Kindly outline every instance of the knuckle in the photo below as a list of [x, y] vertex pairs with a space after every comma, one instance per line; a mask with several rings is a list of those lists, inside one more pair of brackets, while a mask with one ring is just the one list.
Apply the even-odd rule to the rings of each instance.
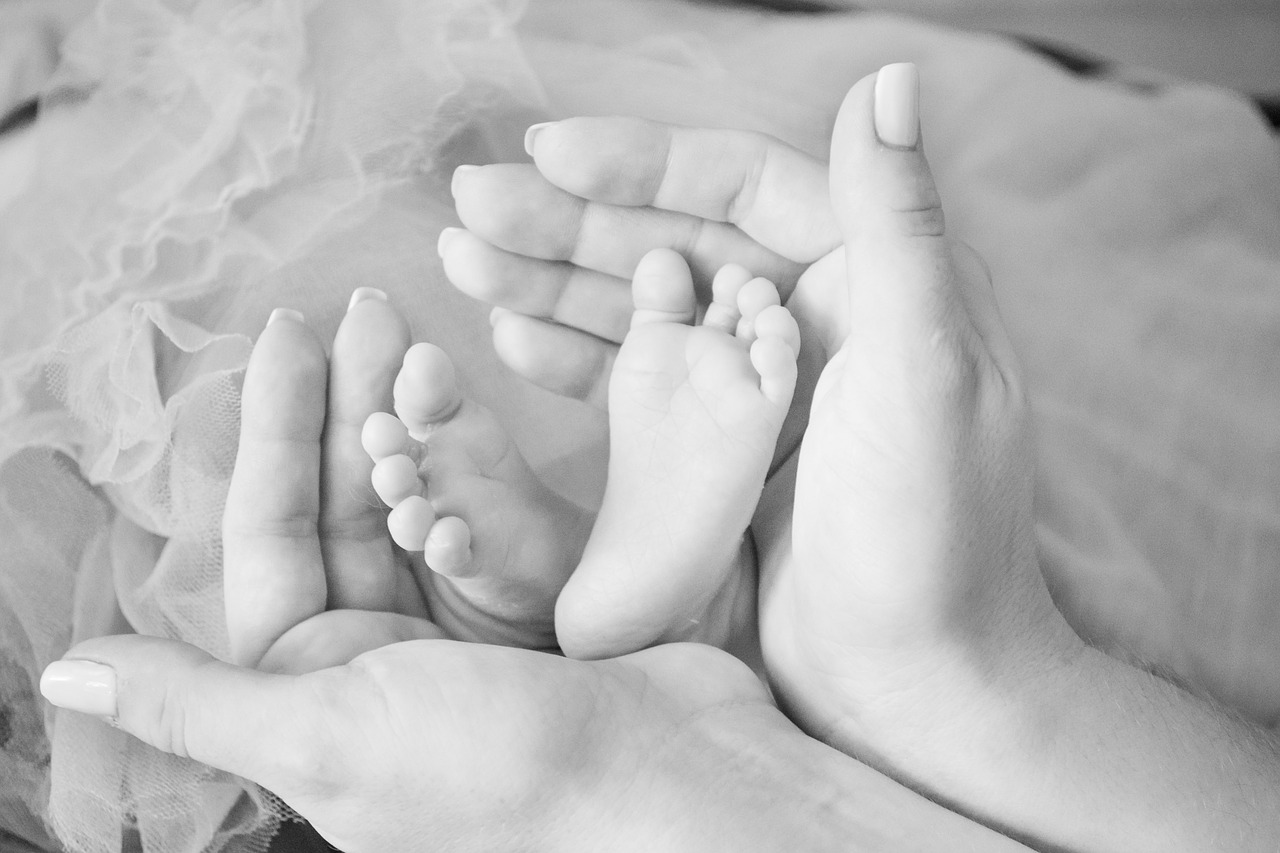
[[916, 238], [937, 238], [945, 236], [946, 231], [945, 214], [935, 198], [932, 202], [919, 206], [900, 207], [894, 209], [895, 219], [902, 234], [907, 237]]
[[279, 751], [281, 776], [291, 781], [292, 788], [318, 800], [331, 800], [361, 785], [358, 762], [352, 763], [348, 753], [348, 740], [354, 733], [353, 724], [364, 722], [363, 718], [350, 714], [352, 699], [360, 695], [360, 685], [353, 686], [345, 668], [314, 673], [299, 683], [304, 694], [299, 699], [320, 712], [300, 715], [298, 723], [288, 734]]
[[314, 512], [302, 510], [274, 515], [236, 512], [230, 509], [223, 516], [223, 538], [257, 539], [311, 540], [318, 537], [318, 520]]
[[192, 757], [188, 737], [188, 722], [181, 690], [178, 683], [166, 681], [159, 687], [160, 693], [158, 700], [153, 706], [153, 713], [144, 723], [145, 729], [143, 733], [144, 739], [162, 751], [184, 758]]
[[736, 223], [747, 217], [755, 206], [759, 195], [760, 186], [768, 169], [771, 153], [771, 147], [766, 137], [760, 134], [751, 133], [743, 135], [744, 143], [740, 161], [746, 164], [737, 179], [737, 186], [728, 198], [723, 215], [724, 221]]

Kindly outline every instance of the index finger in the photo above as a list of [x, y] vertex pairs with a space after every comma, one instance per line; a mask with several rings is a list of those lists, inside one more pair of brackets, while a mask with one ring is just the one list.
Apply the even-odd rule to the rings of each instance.
[[776, 139], [751, 131], [686, 128], [633, 118], [582, 117], [532, 127], [525, 142], [541, 174], [553, 184], [579, 197], [621, 206], [649, 206], [733, 224], [762, 245], [796, 262], [812, 262], [838, 246], [842, 240], [829, 202], [827, 165]]

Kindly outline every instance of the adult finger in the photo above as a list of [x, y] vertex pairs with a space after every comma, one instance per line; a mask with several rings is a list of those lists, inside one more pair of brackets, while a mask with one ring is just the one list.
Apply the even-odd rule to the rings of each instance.
[[698, 283], [705, 287], [704, 301], [709, 301], [709, 284], [716, 271], [731, 262], [778, 283], [787, 292], [802, 271], [800, 265], [768, 249], [732, 225], [682, 213], [647, 208], [612, 205], [586, 200], [550, 184], [532, 165], [502, 164], [479, 167], [459, 167], [452, 182], [458, 215], [468, 230], [505, 251], [549, 261], [561, 261], [629, 280], [642, 255], [656, 247], [672, 248], [688, 260]]
[[320, 441], [324, 423], [327, 363], [322, 346], [299, 312], [281, 309], [274, 312], [256, 344], [246, 371], [242, 396], [240, 443], [223, 516], [224, 595], [232, 661], [253, 666], [272, 643], [291, 627], [326, 609], [326, 585], [317, 528], [319, 515]]
[[391, 610], [396, 606], [399, 565], [386, 532], [386, 517], [371, 484], [373, 463], [360, 442], [365, 422], [371, 413], [392, 411], [391, 390], [410, 338], [407, 324], [388, 302], [385, 293], [370, 287], [356, 290], [335, 336], [329, 370], [328, 401], [323, 440], [321, 481], [323, 486], [319, 525], [324, 563], [328, 581], [328, 607]]
[[585, 402], [603, 411], [607, 409], [607, 391], [612, 369], [618, 350], [618, 345], [567, 327], [539, 320], [498, 307], [492, 312], [493, 342], [497, 355], [514, 372], [531, 382], [558, 395]]
[[448, 228], [441, 233], [438, 248], [446, 275], [455, 287], [473, 298], [529, 316], [551, 321], [619, 344], [628, 329], [632, 310], [629, 281], [566, 262], [540, 260], [502, 250], [464, 229]]
[[253, 780], [285, 798], [324, 781], [317, 769], [323, 759], [323, 777], [342, 777], [344, 755], [329, 733], [342, 723], [333, 716], [343, 709], [319, 700], [312, 683], [290, 676], [268, 674], [220, 662], [193, 646], [159, 638], [131, 635], [93, 639], [73, 647], [62, 660], [48, 665], [39, 685], [45, 698], [58, 707], [103, 718], [151, 746]]
[[833, 133], [830, 189], [832, 204], [844, 238], [849, 290], [849, 340], [864, 349], [888, 343], [900, 354], [899, 344], [913, 345], [937, 339], [939, 331], [950, 326], [959, 301], [940, 199], [922, 149], [918, 112], [918, 79], [914, 65], [905, 63], [886, 67], [854, 84], [842, 105]]
[[530, 127], [525, 144], [540, 172], [554, 185], [583, 198], [620, 206], [647, 206], [691, 215], [698, 218], [734, 224], [758, 243], [793, 261], [809, 263], [824, 255], [840, 244], [840, 235], [828, 201], [826, 165], [769, 136], [745, 131], [685, 128], [632, 118], [576, 118]]

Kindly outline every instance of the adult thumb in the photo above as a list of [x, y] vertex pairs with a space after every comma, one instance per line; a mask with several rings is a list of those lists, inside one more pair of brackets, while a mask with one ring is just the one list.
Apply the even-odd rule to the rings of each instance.
[[851, 340], [927, 330], [941, 318], [937, 312], [952, 295], [951, 257], [940, 200], [923, 148], [919, 120], [919, 82], [917, 69], [911, 62], [889, 65], [856, 83], [846, 96], [835, 123], [831, 147], [830, 188], [832, 206], [844, 241], [848, 275]]
[[46, 699], [58, 707], [99, 717], [154, 747], [250, 779], [286, 798], [306, 782], [303, 774], [320, 749], [326, 750], [325, 763], [331, 767], [340, 760], [332, 745], [314, 736], [327, 730], [326, 708], [320, 706], [299, 677], [267, 674], [222, 663], [194, 646], [159, 638], [129, 635], [92, 639], [73, 647], [62, 660], [50, 664], [43, 673], [39, 689]]

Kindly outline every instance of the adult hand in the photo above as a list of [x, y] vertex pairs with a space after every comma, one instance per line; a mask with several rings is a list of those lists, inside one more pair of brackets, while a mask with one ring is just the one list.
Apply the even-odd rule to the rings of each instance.
[[758, 517], [769, 529], [762, 596], [762, 641], [778, 695], [805, 728], [971, 814], [1048, 847], [1085, 850], [1262, 850], [1274, 848], [1280, 792], [1280, 747], [1275, 738], [1153, 676], [1085, 646], [1055, 609], [1037, 564], [1033, 513], [1033, 467], [1025, 399], [984, 266], [946, 236], [941, 206], [922, 148], [914, 67], [890, 66], [854, 85], [841, 108], [832, 141], [830, 198], [846, 247], [849, 336], [821, 376], [798, 463], [792, 531], [776, 518], [786, 504], [762, 505]]
[[[777, 694], [810, 731], [883, 765], [957, 806], [1033, 838], [1084, 849], [1269, 849], [1280, 788], [1280, 753], [1273, 738], [1155, 677], [1082, 646], [1053, 608], [1037, 569], [1031, 527], [1031, 468], [1021, 388], [980, 260], [947, 239], [931, 176], [918, 146], [881, 146], [873, 131], [873, 81], [854, 88], [842, 111], [829, 197], [826, 167], [758, 134], [680, 129], [621, 119], [574, 119], [531, 130], [526, 141], [539, 175], [522, 166], [466, 171], [454, 179], [460, 213], [470, 232], [441, 239], [447, 270], [458, 287], [504, 307], [495, 314], [495, 343], [512, 368], [555, 391], [597, 401], [608, 373], [615, 331], [599, 318], [626, 319], [612, 294], [640, 253], [656, 244], [678, 249], [706, 279], [722, 262], [739, 262], [797, 284], [788, 305], [806, 329], [804, 355], [832, 363], [814, 408], [793, 538], [791, 509], [796, 460], [772, 476], [754, 526], [762, 554], [761, 631]], [[515, 216], [536, 198], [541, 218]], [[898, 139], [906, 139], [910, 123], [899, 113]], [[796, 406], [805, 404], [804, 372]]]
[[[445, 640], [432, 622], [404, 612], [324, 608], [334, 592], [325, 565], [364, 561], [387, 571], [380, 514], [368, 517], [343, 476], [345, 455], [323, 463], [359, 419], [363, 397], [353, 394], [346, 410], [331, 398], [361, 376], [375, 379], [388, 369], [382, 346], [360, 348], [369, 361], [348, 360], [350, 340], [387, 340], [390, 352], [401, 346], [396, 335], [352, 336], [368, 323], [384, 330], [385, 304], [372, 300], [354, 306], [340, 331], [332, 367], [315, 337], [296, 316], [278, 313], [260, 338], [244, 383], [241, 449], [227, 507], [226, 554], [236, 648], [259, 671], [223, 663], [188, 645], [149, 637], [107, 637], [78, 645], [45, 672], [41, 691], [58, 706], [103, 717], [153, 746], [247, 777], [279, 794], [333, 844], [347, 851], [538, 849], [809, 850], [1015, 849], [1004, 841], [804, 735], [778, 712], [753, 674], [733, 657], [705, 645], [669, 645], [610, 661], [581, 662], [541, 653]], [[326, 514], [324, 488], [337, 488], [342, 499]], [[325, 419], [327, 376], [332, 404]]]
[[667, 646], [611, 662], [582, 663], [541, 653], [441, 640], [400, 643], [364, 654], [345, 665], [302, 675], [266, 674], [225, 664], [188, 645], [130, 635], [81, 643], [47, 671], [42, 689], [55, 704], [104, 717], [152, 746], [249, 778], [273, 791], [308, 820], [330, 843], [349, 853], [419, 850], [428, 843], [441, 850], [571, 849], [571, 840], [583, 841], [643, 826], [669, 812], [672, 798], [698, 797], [692, 784], [664, 790], [692, 760], [684, 751], [692, 746], [718, 751], [726, 769], [744, 758], [732, 749], [752, 750], [736, 732], [778, 729], [786, 725], [750, 672], [729, 656], [704, 646]]
[[80, 644], [46, 672], [41, 688], [54, 704], [105, 717], [151, 745], [246, 777], [271, 789], [310, 821], [325, 838], [347, 852], [420, 849], [424, 839], [453, 841], [453, 849], [486, 850], [520, 846], [560, 848], [570, 839], [645, 822], [628, 793], [662, 811], [664, 796], [692, 796], [676, 782], [647, 792], [643, 780], [675, 771], [685, 760], [682, 743], [701, 732], [787, 727], [753, 674], [730, 656], [702, 646], [669, 646], [622, 661], [587, 664], [539, 653], [448, 641], [422, 610], [396, 613], [393, 604], [422, 595], [389, 546], [383, 514], [366, 493], [369, 463], [360, 448], [359, 427], [389, 388], [405, 339], [385, 301], [368, 299], [354, 302], [338, 333], [332, 361], [299, 315], [277, 311], [258, 340], [245, 377], [240, 445], [224, 522], [225, 586], [233, 654], [258, 671], [225, 664], [190, 646], [149, 637], [111, 637]]

